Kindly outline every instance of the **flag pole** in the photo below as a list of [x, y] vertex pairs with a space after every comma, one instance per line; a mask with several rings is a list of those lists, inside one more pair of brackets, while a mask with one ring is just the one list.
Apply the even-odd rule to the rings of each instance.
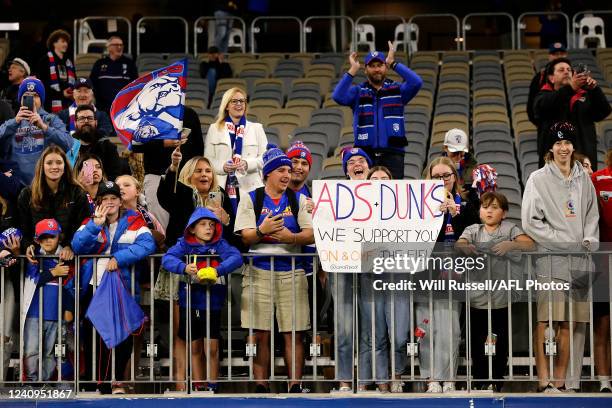
[[[187, 141], [187, 137], [189, 136], [191, 132], [191, 128], [183, 128], [181, 131], [181, 138], [177, 147], [180, 153], [180, 149], [181, 145]], [[180, 161], [178, 166], [177, 164], [177, 168], [175, 176], [174, 190], [174, 194], [176, 194], [177, 185], [178, 181], [179, 171]]]

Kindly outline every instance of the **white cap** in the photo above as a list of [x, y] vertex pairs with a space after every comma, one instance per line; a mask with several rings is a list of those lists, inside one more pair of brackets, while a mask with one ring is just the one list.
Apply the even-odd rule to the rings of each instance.
[[20, 66], [25, 72], [25, 77], [30, 76], [31, 70], [30, 72], [30, 68], [26, 61], [20, 58], [15, 58], [8, 64], [15, 64]]
[[447, 131], [445, 135], [444, 141], [444, 145], [448, 148], [448, 151], [453, 153], [462, 151], [463, 152], [469, 152], [468, 146], [469, 142], [468, 138], [465, 132], [462, 129], [454, 128]]

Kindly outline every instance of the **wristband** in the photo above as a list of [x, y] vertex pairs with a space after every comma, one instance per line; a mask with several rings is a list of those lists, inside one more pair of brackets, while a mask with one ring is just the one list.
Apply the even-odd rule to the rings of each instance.
[[394, 61], [390, 66], [391, 69], [394, 70], [395, 70], [396, 67], [398, 63], [397, 61]]
[[257, 227], [256, 228], [256, 234], [259, 238], [263, 238], [265, 235], [260, 231], [259, 226]]

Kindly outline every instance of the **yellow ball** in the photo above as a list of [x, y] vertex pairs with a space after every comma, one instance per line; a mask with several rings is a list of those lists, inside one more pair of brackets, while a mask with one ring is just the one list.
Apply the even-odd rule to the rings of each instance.
[[216, 269], [212, 267], [204, 267], [206, 268], [202, 268], [198, 271], [197, 275], [200, 280], [213, 283], [216, 282], [218, 276], [217, 273]]

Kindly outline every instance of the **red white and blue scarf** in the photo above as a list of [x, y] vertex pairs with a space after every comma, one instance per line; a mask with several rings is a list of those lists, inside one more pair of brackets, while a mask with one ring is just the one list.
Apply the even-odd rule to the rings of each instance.
[[[229, 134], [233, 153], [232, 154], [232, 163], [237, 164], [240, 162], [242, 153], [243, 139], [245, 131], [246, 121], [246, 117], [242, 115], [237, 127], [233, 122], [229, 116], [225, 120], [226, 128]], [[236, 214], [238, 202], [237, 196], [238, 181], [234, 172], [228, 175], [225, 188], [227, 192], [235, 214]]]
[[[47, 54], [49, 62], [50, 76], [50, 88], [57, 92], [61, 92], [62, 91], [59, 80], [58, 70], [57, 63], [55, 60], [55, 56], [53, 52], [49, 51]], [[67, 73], [69, 86], [73, 88], [76, 82], [76, 77], [75, 70], [74, 66], [69, 58], [66, 58], [65, 64]], [[63, 109], [62, 102], [62, 98], [58, 99], [52, 99], [51, 104], [53, 113], [57, 113]]]

